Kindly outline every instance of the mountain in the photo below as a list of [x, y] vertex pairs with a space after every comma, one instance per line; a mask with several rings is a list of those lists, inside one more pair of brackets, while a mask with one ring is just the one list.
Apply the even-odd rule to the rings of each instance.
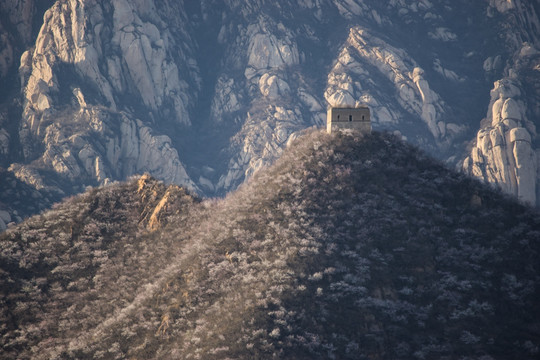
[[538, 197], [539, 141], [536, 129], [540, 115], [540, 7], [536, 1], [513, 0], [455, 1], [440, 0], [409, 3], [399, 0], [383, 3], [373, 0], [219, 0], [185, 1], [151, 0], [126, 1], [62, 0], [55, 1], [7, 0], [0, 5], [0, 165], [31, 187], [69, 196], [87, 188], [146, 172], [168, 183], [180, 184], [202, 195], [225, 195], [281, 154], [283, 147], [303, 129], [323, 126], [327, 106], [366, 104], [371, 108], [374, 129], [393, 131], [440, 159], [480, 179], [497, 185], [523, 201], [535, 205]]
[[447, 167], [394, 136], [377, 133], [365, 137], [351, 131], [330, 135], [312, 130], [291, 143], [272, 167], [257, 172], [249, 181], [223, 199], [201, 200], [175, 185], [167, 186], [147, 176], [86, 191], [0, 234], [0, 311], [2, 358], [33, 359], [131, 358], [158, 359], [271, 359], [466, 359], [537, 359], [540, 351], [540, 262], [540, 214], [506, 195]]

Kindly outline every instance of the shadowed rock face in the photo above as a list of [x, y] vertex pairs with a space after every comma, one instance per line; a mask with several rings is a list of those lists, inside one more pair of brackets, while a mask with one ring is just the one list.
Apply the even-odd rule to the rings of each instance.
[[0, 5], [0, 10], [2, 15], [0, 21], [0, 79], [4, 80], [13, 69], [13, 67], [18, 61], [18, 57], [25, 47], [30, 46], [33, 40], [34, 26], [34, 19], [37, 11], [35, 1], [29, 0], [5, 0]]
[[[96, 185], [144, 172], [208, 195], [224, 194], [280, 155], [284, 146], [297, 136], [297, 131], [313, 126], [323, 127], [327, 106], [352, 106], [360, 102], [370, 105], [374, 130], [392, 130], [419, 146], [478, 177], [497, 184], [532, 205], [537, 200], [538, 138], [534, 129], [540, 114], [538, 101], [539, 21], [532, 4], [523, 1], [447, 2], [424, 1], [416, 3], [350, 0], [226, 1], [177, 2], [166, 0], [111, 0], [106, 2], [65, 0], [50, 4], [41, 21], [42, 4], [26, 1], [2, 2], [3, 49], [0, 53], [0, 72], [7, 96], [0, 107], [0, 156], [3, 166], [25, 176], [26, 181], [68, 193], [79, 192], [85, 185]], [[512, 84], [517, 90], [488, 98], [495, 81]], [[506, 141], [495, 146], [483, 134], [496, 129]], [[501, 122], [483, 121], [477, 133], [482, 118], [500, 112], [508, 99]], [[463, 145], [474, 138], [471, 152]]]

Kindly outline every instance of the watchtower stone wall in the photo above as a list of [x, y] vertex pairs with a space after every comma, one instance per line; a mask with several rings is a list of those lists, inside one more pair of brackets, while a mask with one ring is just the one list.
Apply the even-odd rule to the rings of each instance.
[[354, 129], [367, 134], [371, 133], [372, 127], [371, 128], [370, 110], [366, 105], [361, 107], [342, 107], [330, 107], [327, 112], [327, 132], [330, 133], [340, 129]]

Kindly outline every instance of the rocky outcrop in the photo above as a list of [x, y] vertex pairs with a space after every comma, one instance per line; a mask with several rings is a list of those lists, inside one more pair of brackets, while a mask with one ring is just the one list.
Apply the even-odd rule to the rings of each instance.
[[[367, 31], [358, 27], [351, 30], [346, 44], [328, 78], [328, 87], [325, 93], [326, 99], [331, 106], [353, 106], [366, 103], [372, 110], [372, 122], [382, 127], [389, 125], [399, 127], [399, 119], [411, 115], [424, 122], [435, 141], [441, 142], [448, 138], [459, 134], [461, 127], [455, 124], [446, 124], [443, 119], [446, 106], [438, 94], [433, 91], [424, 76], [424, 71], [405, 51], [393, 47]], [[388, 106], [389, 101], [384, 101], [385, 96], [381, 90], [382, 86], [373, 82], [373, 70], [369, 69], [375, 69], [383, 76], [388, 83], [398, 102], [394, 105]]]
[[156, 131], [155, 123], [189, 126], [188, 104], [196, 93], [198, 78], [197, 70], [189, 54], [191, 44], [188, 39], [177, 45], [171, 32], [178, 30], [179, 20], [165, 23], [151, 0], [134, 3], [118, 0], [108, 3], [72, 1], [58, 1], [44, 16], [44, 24], [40, 32], [34, 49], [22, 55], [20, 72], [24, 87], [24, 105], [20, 136], [25, 158], [43, 164], [61, 177], [73, 183], [103, 184], [113, 179], [122, 179], [134, 173], [148, 172], [166, 181], [184, 184], [193, 189], [197, 188], [187, 174], [169, 137]]
[[[134, 4], [123, 0], [117, 0], [103, 4], [92, 1], [81, 2], [73, 0], [57, 2], [45, 15], [44, 22], [30, 60], [23, 61], [21, 74], [30, 74], [25, 84], [25, 119], [34, 133], [39, 125], [39, 116], [52, 106], [61, 86], [74, 84], [63, 84], [58, 72], [60, 64], [70, 64], [65, 70], [71, 71], [85, 87], [95, 89], [98, 95], [88, 100], [92, 104], [106, 105], [113, 110], [117, 110], [117, 102], [131, 95], [137, 101], [141, 101], [147, 111], [166, 115], [175, 122], [186, 124], [191, 123], [187, 112], [189, 87], [185, 79], [181, 79], [178, 65], [172, 59], [177, 55], [182, 55], [180, 65], [186, 69], [190, 69], [189, 64], [193, 62], [181, 45], [176, 45], [170, 32], [176, 24], [165, 24], [156, 12], [154, 2], [150, 0]], [[197, 71], [187, 73], [196, 84], [198, 78]]]
[[242, 145], [238, 155], [234, 156], [229, 162], [227, 174], [221, 177], [217, 184], [217, 189], [224, 189], [235, 187], [246, 178], [248, 178], [263, 167], [268, 165], [280, 155], [290, 138], [295, 136], [294, 129], [302, 128], [303, 123], [302, 114], [299, 108], [292, 110], [283, 107], [270, 105], [265, 109], [264, 114], [260, 114], [255, 118], [249, 118], [246, 122], [241, 131], [236, 136], [237, 141]]
[[[75, 184], [79, 179], [84, 179], [91, 184], [105, 184], [112, 180], [126, 178], [130, 175], [145, 172], [150, 172], [170, 183], [181, 183], [195, 191], [196, 186], [189, 178], [169, 137], [164, 135], [156, 136], [152, 130], [140, 120], [132, 120], [125, 114], [92, 107], [80, 110], [75, 113], [69, 113], [64, 115], [72, 120], [72, 124], [79, 124], [81, 129], [72, 132], [67, 136], [61, 127], [55, 123], [46, 126], [44, 139], [45, 149], [40, 159], [45, 166], [53, 170], [63, 178]], [[28, 182], [37, 184], [45, 180], [32, 177], [24, 179]], [[34, 172], [36, 177], [41, 178], [38, 172]]]
[[[500, 187], [506, 192], [531, 205], [538, 205], [540, 190], [540, 151], [538, 140], [537, 128], [540, 111], [537, 100], [540, 95], [540, 75], [538, 71], [540, 67], [540, 23], [532, 5], [518, 0], [511, 2], [491, 0], [489, 6], [488, 16], [494, 17], [497, 13], [514, 15], [511, 19], [515, 28], [511, 30], [507, 28], [503, 34], [506, 38], [509, 49], [513, 51], [512, 62], [507, 65], [504, 71], [505, 76], [494, 83], [486, 118], [482, 121], [470, 153], [463, 163], [464, 171], [476, 177]], [[501, 66], [501, 55], [487, 58], [484, 62], [484, 70], [488, 75]]]
[[32, 0], [5, 0], [0, 3], [0, 12], [2, 15], [0, 18], [0, 79], [6, 77], [11, 69], [18, 59], [22, 47], [28, 46], [32, 39], [33, 24], [34, 16], [36, 12], [36, 2]]
[[471, 152], [470, 156], [466, 158], [463, 164], [464, 170], [472, 175], [497, 185], [510, 194], [514, 195], [523, 201], [532, 204], [536, 204], [536, 191], [538, 160], [532, 145], [532, 139], [531, 132], [536, 136], [534, 125], [527, 120], [525, 103], [520, 99], [521, 91], [517, 83], [509, 79], [496, 82], [491, 94], [491, 101], [485, 125], [478, 133], [476, 143]]
[[141, 199], [142, 209], [139, 210], [141, 214], [139, 224], [152, 232], [163, 227], [177, 215], [184, 211], [184, 216], [190, 205], [199, 200], [187, 193], [185, 189], [176, 185], [170, 185], [166, 186], [161, 182], [158, 181], [147, 174], [145, 174], [137, 179], [137, 194]]
[[53, 4], [53, 0], [36, 1], [32, 0], [5, 0], [0, 3], [0, 166], [8, 167], [12, 162], [20, 159], [20, 150], [18, 144], [18, 129], [20, 121], [19, 105], [20, 84], [18, 80], [17, 71], [21, 54], [33, 44], [35, 35], [39, 27], [39, 22], [46, 8]]
[[[236, 24], [237, 19], [232, 19], [230, 24], [224, 24], [219, 34], [220, 39], [229, 39], [228, 43], [235, 44], [225, 54], [225, 59], [242, 75], [231, 79], [224, 73], [216, 85], [211, 117], [218, 122], [228, 118], [229, 124], [242, 124], [240, 130], [233, 136], [229, 152], [233, 154], [228, 162], [227, 170], [212, 186], [219, 194], [237, 186], [245, 179], [278, 157], [290, 137], [299, 130], [317, 124], [322, 125], [324, 109], [321, 100], [313, 93], [313, 89], [307, 89], [297, 82], [302, 76], [300, 68], [302, 53], [296, 40], [299, 30], [276, 21], [265, 15], [255, 15], [258, 21], [243, 27]], [[255, 8], [245, 16], [252, 16], [257, 13]], [[216, 106], [227, 102], [223, 100], [228, 100], [228, 105]], [[230, 36], [237, 36], [234, 40]], [[242, 29], [237, 33], [238, 28]]]
[[[527, 101], [530, 86], [525, 87], [517, 78], [516, 69], [510, 69], [509, 76], [496, 82], [491, 93], [491, 99], [488, 109], [487, 117], [483, 120], [470, 154], [463, 162], [463, 171], [488, 182], [497, 185], [508, 193], [531, 205], [536, 205], [540, 188], [540, 150], [537, 146], [538, 140], [535, 123], [529, 120], [529, 115], [538, 116], [538, 112], [528, 106]], [[520, 57], [533, 58], [532, 64], [540, 65], [540, 52], [534, 52], [527, 44], [527, 49], [520, 51]], [[540, 78], [537, 74], [530, 81], [538, 82]], [[540, 92], [536, 88], [537, 96]]]

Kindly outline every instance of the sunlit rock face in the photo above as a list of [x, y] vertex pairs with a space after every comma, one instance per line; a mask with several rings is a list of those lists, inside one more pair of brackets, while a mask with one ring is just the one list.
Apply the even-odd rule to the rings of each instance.
[[0, 131], [0, 167], [7, 167], [14, 161], [18, 160], [20, 152], [18, 141], [18, 128], [21, 120], [20, 109], [16, 108], [20, 101], [20, 86], [18, 73], [19, 61], [22, 53], [33, 45], [45, 9], [52, 5], [52, 0], [37, 1], [33, 0], [5, 0], [0, 3]]
[[[0, 164], [29, 183], [67, 193], [145, 172], [166, 181], [183, 184], [205, 195], [222, 195], [235, 188], [260, 169], [274, 161], [302, 129], [324, 126], [327, 106], [370, 106], [374, 131], [392, 131], [448, 163], [502, 187], [532, 205], [537, 197], [538, 137], [533, 129], [540, 119], [538, 80], [539, 24], [536, 5], [524, 1], [444, 2], [426, 1], [417, 2], [360, 0], [216, 1], [185, 2], [148, 0], [126, 1], [64, 0], [50, 3], [15, 0], [2, 2], [0, 66], [0, 78], [10, 80], [0, 104]], [[483, 134], [496, 128], [504, 142], [499, 154], [490, 150], [491, 136], [475, 136], [479, 130]], [[520, 95], [492, 93], [493, 83], [499, 81], [513, 83]], [[495, 124], [481, 119], [509, 99], [503, 119]]]
[[537, 136], [535, 125], [527, 119], [527, 109], [522, 97], [519, 83], [508, 79], [496, 81], [494, 88], [491, 92], [491, 100], [487, 116], [484, 125], [480, 130], [470, 156], [466, 158], [463, 164], [464, 170], [474, 176], [498, 185], [505, 191], [532, 205], [536, 204], [536, 190], [538, 179], [538, 156], [533, 147], [532, 138]]
[[[175, 27], [181, 22], [165, 24], [152, 1], [135, 2], [115, 1], [105, 3], [89, 1], [59, 1], [45, 13], [43, 25], [33, 48], [23, 54], [20, 70], [24, 91], [24, 101], [20, 137], [25, 158], [43, 163], [62, 177], [76, 183], [79, 178], [88, 182], [102, 184], [114, 179], [121, 179], [132, 174], [147, 171], [166, 181], [181, 183], [195, 189], [183, 166], [169, 136], [153, 132], [152, 124], [158, 120], [189, 127], [190, 120], [187, 108], [190, 101], [190, 86], [181, 76], [179, 67], [190, 69], [187, 63], [194, 63], [189, 54], [189, 44], [175, 45], [171, 31], [186, 31]], [[195, 89], [198, 82], [197, 68], [185, 72]]]
[[[482, 121], [469, 155], [463, 162], [463, 171], [498, 186], [506, 192], [531, 205], [537, 205], [540, 193], [540, 153], [539, 140], [536, 128], [540, 118], [540, 109], [537, 100], [540, 94], [540, 53], [538, 45], [538, 31], [527, 32], [526, 29], [540, 29], [538, 17], [533, 17], [534, 12], [531, 5], [522, 2], [490, 1], [489, 16], [497, 16], [497, 13], [505, 14], [514, 10], [519, 16], [514, 20], [528, 25], [523, 30], [512, 32], [506, 31], [507, 42], [514, 52], [513, 59], [507, 63], [502, 79], [495, 81], [490, 94], [490, 101], [487, 107], [487, 115]], [[501, 63], [500, 56], [488, 57], [484, 63], [485, 74], [491, 74]]]
[[[439, 95], [431, 89], [429, 83], [424, 76], [424, 71], [404, 50], [395, 48], [361, 28], [352, 28], [346, 43], [348, 45], [342, 50], [328, 78], [328, 87], [325, 93], [326, 100], [332, 106], [355, 106], [361, 104], [366, 104], [372, 109], [375, 121], [382, 126], [389, 124], [397, 125], [400, 119], [407, 114], [423, 121], [429, 130], [433, 139], [439, 142], [460, 131], [460, 127], [452, 123], [446, 124], [443, 119], [446, 105]], [[382, 103], [376, 100], [382, 95], [379, 90], [373, 88], [369, 68], [374, 68], [380, 72], [392, 88], [391, 90], [397, 101], [389, 108], [387, 104]]]

